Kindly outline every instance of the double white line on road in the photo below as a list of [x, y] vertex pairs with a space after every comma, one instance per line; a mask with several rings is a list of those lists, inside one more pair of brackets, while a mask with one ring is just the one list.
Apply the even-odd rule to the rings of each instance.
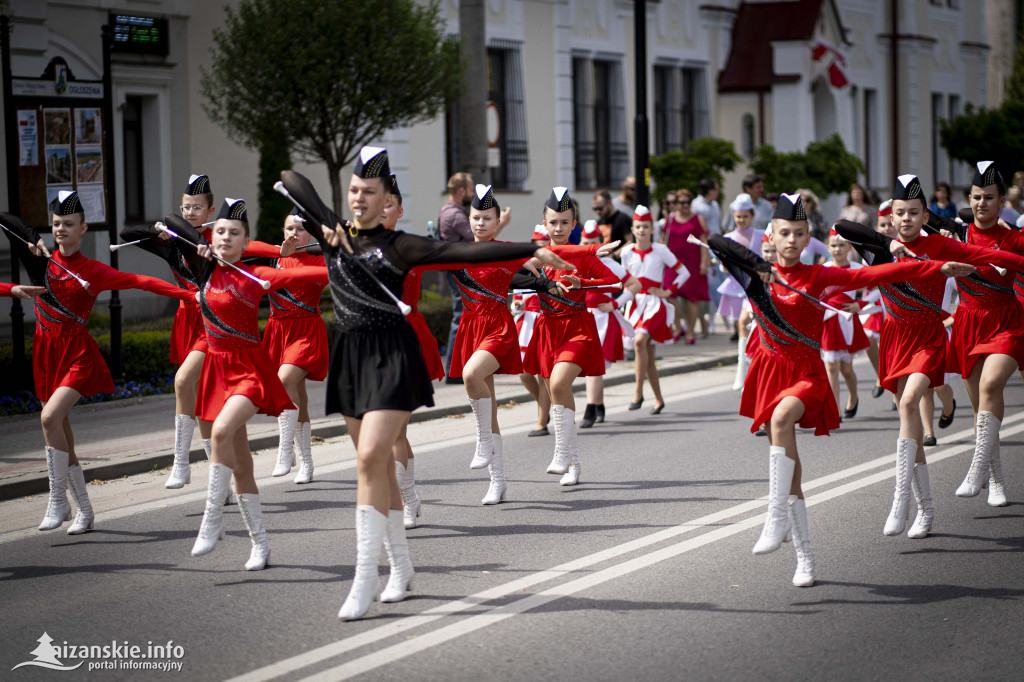
[[[260, 682], [288, 674], [450, 616], [457, 616], [468, 609], [521, 592], [544, 582], [569, 576], [607, 561], [692, 532], [709, 531], [547, 589], [389, 646], [305, 678], [309, 682], [348, 679], [536, 608], [754, 528], [762, 524], [766, 497], [729, 508], [506, 583], [478, 593], [372, 629], [233, 678], [228, 682]], [[806, 498], [807, 506], [814, 506], [877, 483], [891, 480], [895, 454], [891, 454], [803, 483], [805, 493], [857, 476], [861, 477]], [[968, 443], [929, 453], [928, 460], [933, 464], [974, 450], [974, 446]], [[1024, 412], [1006, 418], [1000, 435], [1004, 438], [1024, 431]], [[973, 428], [949, 435], [950, 440], [973, 438]], [[755, 511], [760, 513], [723, 526], [718, 525], [728, 519]], [[870, 473], [882, 466], [886, 469]]]

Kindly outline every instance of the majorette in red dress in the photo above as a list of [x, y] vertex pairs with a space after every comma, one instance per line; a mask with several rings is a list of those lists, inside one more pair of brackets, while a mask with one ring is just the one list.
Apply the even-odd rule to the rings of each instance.
[[[580, 376], [602, 376], [605, 372], [604, 358], [594, 318], [586, 309], [586, 291], [572, 290], [556, 295], [545, 292], [537, 294], [542, 311], [537, 321], [532, 339], [523, 362], [524, 372], [549, 378], [554, 365], [560, 362], [574, 363], [581, 368]], [[572, 274], [581, 278], [581, 286], [606, 286], [612, 289], [618, 284], [618, 279], [595, 255], [562, 255], [563, 259], [576, 266], [576, 271]], [[545, 266], [544, 273], [548, 278], [557, 279], [567, 273]]]
[[[825, 321], [822, 338], [822, 347], [823, 359], [827, 362], [850, 362], [855, 355], [869, 347], [870, 343], [865, 333], [859, 317], [855, 315], [848, 320], [831, 311], [825, 311], [824, 316]], [[837, 292], [824, 302], [843, 310], [847, 304], [858, 302], [856, 290]], [[825, 263], [825, 267], [838, 267], [842, 269], [858, 269], [864, 266], [860, 263], [851, 262], [844, 266], [837, 266], [831, 262]]]
[[287, 257], [279, 258], [279, 247], [251, 241], [242, 257], [253, 255], [270, 258], [270, 267], [287, 270], [303, 267], [320, 267], [324, 276], [319, 280], [301, 282], [268, 292], [271, 312], [263, 333], [263, 343], [273, 363], [279, 367], [285, 364], [295, 365], [305, 370], [310, 380], [321, 381], [326, 377], [329, 360], [326, 326], [320, 314], [319, 301], [328, 281], [326, 265], [322, 255], [312, 255], [305, 251], [298, 251]]
[[[947, 359], [947, 371], [961, 374], [965, 378], [970, 375], [977, 360], [988, 354], [1004, 354], [1013, 357], [1019, 365], [1024, 366], [1024, 312], [1014, 293], [1015, 271], [1008, 268], [1005, 275], [1000, 275], [991, 267], [983, 265], [972, 276], [957, 279], [960, 302], [955, 313]], [[980, 229], [972, 222], [967, 229], [967, 243], [1009, 254], [1024, 253], [1024, 234], [995, 225], [988, 229]], [[991, 261], [1002, 267], [1007, 267], [1001, 262]]]
[[[197, 416], [205, 421], [214, 421], [229, 397], [243, 394], [264, 414], [276, 416], [286, 409], [295, 409], [277, 374], [278, 366], [271, 359], [259, 338], [258, 321], [259, 301], [267, 292], [255, 282], [227, 266], [219, 265], [201, 280], [200, 303], [209, 345], [198, 387]], [[271, 282], [271, 292], [292, 286], [323, 281], [324, 273], [323, 267], [295, 267], [285, 270], [261, 266], [240, 266], [260, 278]]]
[[[746, 291], [760, 329], [759, 346], [753, 354], [741, 397], [740, 415], [752, 418], [752, 432], [770, 420], [779, 403], [789, 395], [800, 399], [805, 409], [798, 425], [803, 428], [815, 428], [815, 435], [825, 435], [840, 426], [839, 414], [820, 353], [824, 322], [821, 308], [806, 298], [775, 283], [767, 287], [752, 272], [751, 264], [768, 265], [748, 251], [744, 253], [728, 240], [713, 234], [710, 242], [716, 254]], [[775, 266], [790, 285], [820, 299], [826, 298], [835, 292], [929, 275], [939, 271], [943, 263], [939, 261], [913, 261], [908, 263], [888, 264], [851, 270], [801, 264], [788, 267]]]
[[[84, 396], [114, 392], [114, 385], [109, 370], [96, 342], [88, 332], [87, 321], [99, 293], [110, 290], [139, 289], [177, 299], [188, 294], [175, 286], [157, 278], [118, 271], [98, 261], [87, 258], [79, 251], [66, 258], [56, 249], [51, 255], [52, 260], [61, 264], [90, 284], [88, 290], [70, 274], [45, 258], [31, 255], [27, 250], [19, 248], [18, 252], [33, 284], [46, 287], [46, 293], [34, 299], [36, 318], [36, 329], [33, 342], [32, 357], [35, 390], [39, 400], [46, 402], [58, 387], [69, 387]], [[16, 217], [6, 214], [3, 223], [34, 245], [40, 237]]]
[[403, 285], [403, 293], [401, 300], [413, 309], [405, 318], [412, 327], [419, 341], [422, 352], [429, 376], [433, 380], [440, 380], [445, 378], [445, 371], [439, 352], [439, 346], [437, 340], [431, 332], [428, 326], [424, 315], [418, 311], [418, 303], [421, 297], [422, 275], [424, 268], [414, 268], [407, 273]]
[[[481, 350], [489, 352], [500, 363], [496, 374], [521, 374], [524, 370], [518, 346], [516, 324], [507, 305], [509, 288], [526, 288], [527, 281], [532, 284], [538, 280], [531, 275], [519, 274], [519, 270], [528, 258], [511, 261], [474, 265], [451, 273], [459, 288], [463, 303], [463, 311], [451, 352], [449, 376], [461, 378], [463, 367], [475, 351]], [[573, 254], [594, 254], [599, 245], [584, 246], [565, 245], [546, 247], [567, 260]], [[546, 289], [549, 284], [539, 288]]]
[[[879, 288], [886, 313], [881, 329], [879, 363], [879, 382], [884, 389], [896, 392], [899, 377], [917, 373], [928, 375], [931, 388], [945, 384], [945, 369], [947, 365], [947, 333], [942, 321], [949, 315], [946, 300], [947, 278], [939, 273], [923, 277], [915, 277], [899, 282], [881, 284]], [[980, 267], [992, 262], [1011, 271], [1024, 267], [1024, 257], [964, 244], [941, 235], [923, 233], [916, 239], [903, 244], [916, 255], [935, 261], [953, 261], [967, 263]], [[843, 236], [860, 243], [874, 244], [887, 253], [892, 239], [862, 226], [842, 222], [836, 225]], [[870, 253], [861, 251], [867, 260], [872, 257]]]
[[649, 249], [641, 251], [633, 244], [627, 244], [621, 251], [621, 261], [624, 268], [640, 282], [641, 289], [627, 305], [624, 314], [636, 331], [648, 333], [653, 341], [661, 343], [672, 343], [673, 339], [672, 325], [675, 319], [676, 312], [674, 306], [662, 298], [648, 293], [649, 289], [662, 287], [666, 269], [674, 270], [681, 268], [674, 281], [674, 288], [678, 289], [690, 278], [690, 273], [677, 257], [664, 244], [652, 243]]

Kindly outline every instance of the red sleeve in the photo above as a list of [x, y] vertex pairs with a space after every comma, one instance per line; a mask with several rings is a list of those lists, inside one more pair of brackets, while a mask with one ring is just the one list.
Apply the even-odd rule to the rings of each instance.
[[580, 277], [580, 286], [604, 286], [617, 288], [620, 281], [618, 277], [595, 256], [589, 256], [580, 259], [576, 262], [577, 268], [576, 276]]
[[945, 262], [936, 260], [922, 261], [913, 260], [908, 262], [890, 263], [853, 269], [820, 266], [816, 267], [817, 275], [811, 287], [817, 291], [807, 291], [813, 296], [819, 297], [831, 295], [836, 289], [845, 290], [876, 286], [880, 284], [897, 282], [913, 278], [924, 277], [938, 273]]
[[323, 281], [323, 286], [327, 286], [327, 275], [325, 267], [313, 266], [306, 266], [284, 269], [285, 270], [263, 266], [256, 266], [247, 269], [254, 275], [271, 283], [270, 290], [277, 290], [299, 282], [312, 282]]
[[565, 244], [563, 245], [550, 245], [543, 247], [551, 251], [560, 257], [564, 258], [573, 256], [586, 255], [596, 256], [597, 252], [604, 244], [581, 245]]
[[280, 247], [256, 240], [250, 240], [241, 257], [249, 257], [280, 258]]
[[[1024, 272], [1024, 257], [1008, 251], [987, 248], [960, 242], [950, 238], [938, 237], [944, 241], [941, 242], [940, 259], [944, 261], [960, 262], [978, 266], [993, 264], [1013, 271]], [[1016, 240], [1014, 245], [1024, 249], [1024, 239]]]
[[14, 284], [0, 282], [0, 296], [13, 297], [12, 292]]
[[138, 275], [120, 271], [97, 261], [92, 261], [95, 265], [93, 270], [88, 279], [91, 289], [94, 285], [97, 291], [115, 290], [138, 289], [159, 295], [181, 300], [194, 298], [195, 292], [180, 288], [161, 279], [144, 275]]

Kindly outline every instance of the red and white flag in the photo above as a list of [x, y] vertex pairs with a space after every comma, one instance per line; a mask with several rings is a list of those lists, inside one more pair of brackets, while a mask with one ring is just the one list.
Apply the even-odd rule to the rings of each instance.
[[846, 65], [845, 55], [836, 47], [823, 40], [819, 39], [812, 46], [812, 60], [819, 63], [821, 67], [826, 69], [831, 86], [837, 89], [842, 89], [850, 83], [845, 71]]

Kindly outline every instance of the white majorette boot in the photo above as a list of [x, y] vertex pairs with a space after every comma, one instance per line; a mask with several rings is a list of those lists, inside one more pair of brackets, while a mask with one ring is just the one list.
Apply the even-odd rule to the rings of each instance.
[[201, 444], [205, 452], [207, 460], [210, 461], [212, 454], [212, 440], [209, 438], [201, 438]]
[[415, 487], [415, 481], [414, 470], [415, 460], [410, 458], [405, 466], [396, 461], [396, 473], [403, 503], [404, 528], [409, 529], [415, 528], [418, 524], [417, 520], [421, 513], [421, 502]]
[[908, 538], [918, 539], [927, 537], [930, 532], [934, 515], [934, 510], [930, 490], [930, 484], [927, 463], [916, 463], [913, 469], [912, 488], [918, 507], [918, 511], [913, 524], [907, 534]]
[[244, 524], [249, 533], [252, 546], [250, 556], [245, 565], [245, 570], [250, 571], [264, 569], [268, 563], [270, 554], [270, 548], [263, 520], [259, 494], [244, 493], [238, 495], [238, 506]]
[[989, 506], [998, 507], [1007, 506], [1007, 501], [1001, 467], [1000, 450], [998, 441], [997, 441], [990, 460], [989, 475], [989, 479], [988, 483], [989, 487], [987, 503]]
[[403, 512], [399, 510], [389, 510], [387, 530], [384, 537], [384, 546], [390, 563], [390, 577], [384, 589], [379, 596], [382, 603], [397, 602], [404, 600], [411, 589], [411, 584], [414, 574], [414, 569], [410, 558], [408, 541], [405, 532]]
[[507, 487], [505, 475], [503, 467], [503, 441], [500, 434], [493, 434], [494, 448], [491, 462], [488, 466], [490, 477], [490, 482], [488, 490], [482, 500], [482, 505], [492, 505], [497, 504], [505, 498]]
[[909, 516], [911, 488], [911, 476], [914, 459], [917, 453], [918, 445], [917, 441], [905, 438], [899, 438], [897, 442], [896, 463], [896, 479], [892, 506], [884, 526], [883, 533], [888, 536], [898, 535], [904, 531]]
[[789, 495], [795, 470], [796, 462], [785, 454], [785, 449], [780, 446], [770, 446], [769, 496], [767, 516], [761, 535], [752, 550], [754, 554], [766, 554], [777, 550], [792, 529], [792, 525], [789, 514], [788, 504], [792, 496]]
[[805, 500], [791, 496], [789, 503], [789, 513], [793, 531], [793, 542], [797, 559], [797, 566], [792, 581], [793, 585], [799, 587], [808, 587], [814, 585], [814, 557], [809, 538]]
[[287, 475], [295, 464], [294, 439], [299, 410], [289, 409], [281, 412], [278, 417], [279, 431], [279, 445], [276, 465], [272, 473], [275, 477]]
[[223, 525], [223, 509], [225, 497], [230, 495], [232, 470], [225, 465], [210, 462], [206, 504], [203, 517], [196, 541], [192, 549], [192, 556], [202, 556], [211, 552], [214, 548], [218, 539], [222, 539], [224, 535]]
[[356, 510], [357, 554], [354, 579], [349, 594], [338, 612], [338, 618], [345, 620], [354, 620], [363, 617], [367, 612], [373, 600], [377, 598], [380, 588], [378, 566], [381, 550], [390, 519], [370, 505], [357, 505]]
[[72, 509], [67, 496], [69, 461], [69, 454], [47, 445], [45, 449], [47, 462], [49, 483], [49, 495], [47, 509], [43, 519], [38, 529], [42, 531], [56, 529], [71, 518]]
[[559, 482], [561, 486], [574, 486], [579, 483], [581, 472], [581, 463], [577, 448], [574, 447], [574, 451], [570, 457], [570, 464], [566, 472], [561, 478]]
[[547, 473], [561, 475], [566, 473], [570, 464], [571, 453], [567, 445], [567, 438], [566, 425], [571, 425], [575, 432], [574, 411], [568, 410], [564, 405], [552, 405], [552, 419], [555, 431], [555, 445], [553, 458], [547, 469]]
[[190, 473], [189, 452], [195, 425], [195, 421], [193, 417], [181, 414], [175, 414], [175, 433], [173, 463], [171, 471], [165, 484], [165, 488], [172, 489], [180, 489], [190, 482]]
[[299, 470], [293, 482], [297, 484], [306, 484], [312, 482], [313, 470], [313, 461], [311, 453], [311, 422], [300, 422], [295, 432], [295, 443], [299, 456], [300, 465]]
[[990, 463], [993, 452], [998, 453], [1000, 420], [996, 418], [994, 414], [988, 411], [978, 411], [976, 426], [976, 447], [968, 473], [956, 492], [956, 496], [963, 497], [972, 497], [977, 496], [988, 477]]
[[737, 391], [742, 390], [749, 365], [750, 360], [746, 353], [746, 349], [749, 336], [745, 337], [741, 336], [737, 342], [737, 369], [732, 390]]
[[80, 464], [68, 467], [68, 484], [71, 495], [75, 501], [78, 511], [73, 522], [66, 531], [68, 535], [82, 534], [94, 528], [94, 512], [88, 494], [83, 470]]
[[470, 465], [470, 469], [481, 469], [487, 467], [491, 461], [494, 449], [494, 442], [492, 430], [492, 398], [481, 398], [479, 399], [469, 399], [477, 429], [476, 449]]

